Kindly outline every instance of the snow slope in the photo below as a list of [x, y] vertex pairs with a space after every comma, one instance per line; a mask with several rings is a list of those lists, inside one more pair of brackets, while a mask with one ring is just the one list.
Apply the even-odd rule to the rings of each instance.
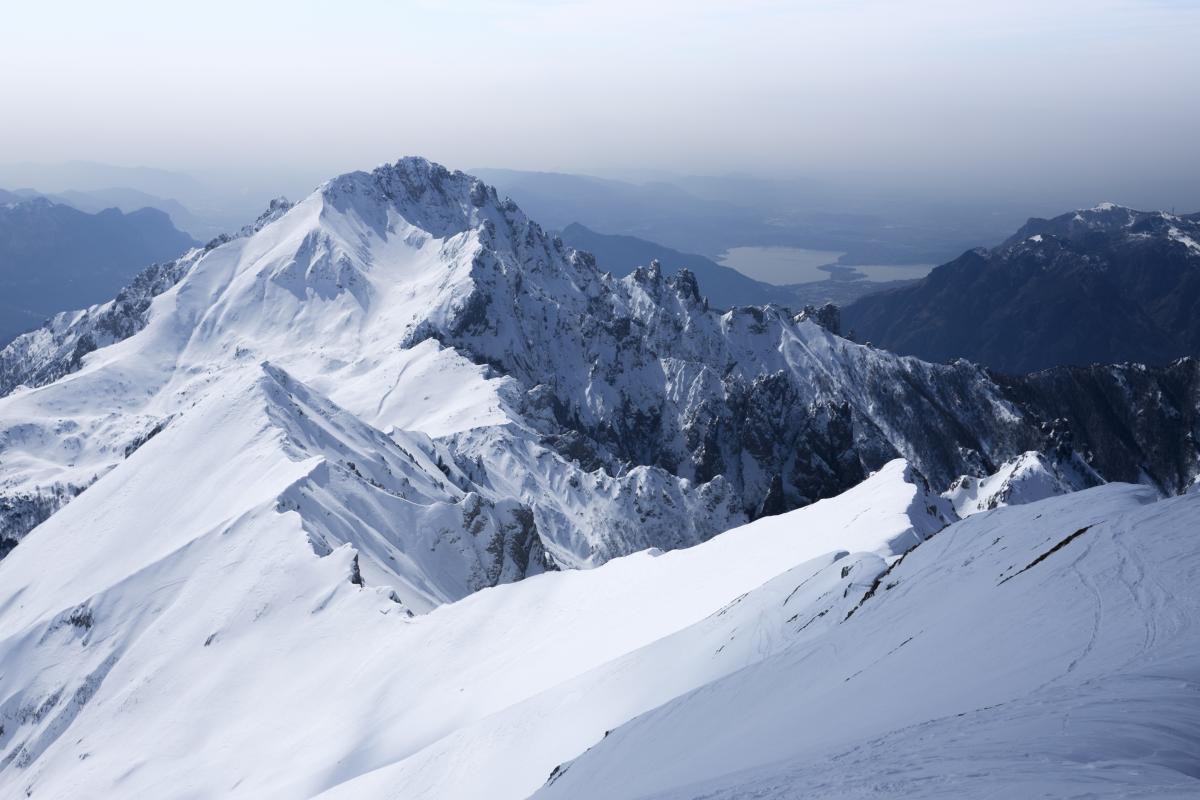
[[652, 711], [611, 733], [559, 773], [536, 798], [648, 798], [1084, 797], [1195, 797], [1200, 791], [1200, 703], [1196, 702], [1199, 599], [1194, 589], [1200, 570], [1194, 538], [1200, 527], [1200, 497], [1189, 495], [1155, 502], [1151, 490], [1119, 485], [1108, 486], [973, 516], [920, 545], [884, 577], [880, 588], [844, 624]]
[[[235, 797], [525, 798], [562, 765], [547, 795], [579, 798], [795, 796], [987, 796], [1006, 787], [1133, 797], [1193, 793], [1200, 710], [1193, 701], [1197, 560], [1190, 541], [1200, 522], [1200, 494], [1161, 501], [1147, 488], [1113, 485], [981, 514], [940, 530], [950, 509], [899, 461], [839, 497], [738, 528], [688, 550], [636, 553], [592, 570], [548, 573], [482, 591], [415, 617], [369, 575], [371, 546], [339, 544], [336, 523], [317, 530], [289, 505], [321, 490], [339, 499], [328, 509], [366, 502], [402, 460], [389, 448], [352, 470], [339, 458], [358, 433], [277, 368], [267, 366], [230, 395], [212, 395], [54, 516], [0, 564], [0, 796]], [[211, 448], [177, 473], [173, 454], [210, 435], [231, 445]], [[437, 556], [380, 540], [435, 577]], [[323, 559], [313, 552], [316, 536], [331, 550]]]
[[[317, 558], [305, 520], [287, 502], [318, 486], [330, 492], [335, 463], [311, 445], [332, 423], [316, 417], [284, 375], [268, 369], [241, 389], [275, 398], [266, 416], [243, 395], [210, 398], [190, 417], [172, 425], [41, 527], [0, 565], [0, 795], [143, 797], [305, 797], [343, 785], [347, 796], [524, 797], [539, 786], [556, 763], [574, 755], [609, 729], [681, 693], [765, 656], [796, 633], [764, 611], [811, 580], [785, 607], [790, 612], [836, 621], [896, 554], [941, 527], [937, 504], [898, 461], [845, 495], [747, 526], [689, 550], [639, 553], [590, 571], [553, 573], [481, 592], [422, 616], [410, 617], [386, 587], [362, 586], [353, 548], [325, 539], [332, 555]], [[178, 472], [156, 469], [200, 436], [217, 435], [230, 446], [209, 448]], [[759, 599], [739, 598], [767, 583]]]

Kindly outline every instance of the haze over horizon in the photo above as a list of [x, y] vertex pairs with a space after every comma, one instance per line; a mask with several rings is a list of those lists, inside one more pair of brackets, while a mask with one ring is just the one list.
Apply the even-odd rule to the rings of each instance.
[[1200, 4], [1193, 2], [989, 2], [966, 5], [930, 0], [900, 4], [863, 0], [845, 2], [661, 3], [605, 2], [365, 2], [331, 12], [314, 2], [235, 4], [228, 0], [182, 8], [129, 0], [113, 4], [22, 5], [9, 11], [12, 35], [0, 54], [0, 68], [25, 77], [0, 88], [7, 121], [0, 138], [5, 163], [82, 160], [188, 171], [225, 184], [243, 179], [304, 185], [410, 154], [424, 155], [456, 168], [493, 167], [599, 174], [657, 172], [817, 179], [876, 189], [1021, 198], [1047, 194], [1164, 206], [1198, 204], [1200, 104], [1187, 101], [1186, 78], [1199, 73]]

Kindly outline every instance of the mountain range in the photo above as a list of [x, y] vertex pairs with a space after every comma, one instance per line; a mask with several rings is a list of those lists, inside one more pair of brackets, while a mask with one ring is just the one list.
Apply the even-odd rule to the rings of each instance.
[[[277, 200], [251, 225], [142, 272], [113, 300], [56, 316], [0, 352], [0, 787], [32, 796], [527, 797], [785, 796], [811, 779], [853, 794], [872, 780], [919, 786], [947, 738], [957, 743], [950, 792], [1042, 776], [1065, 789], [1160, 792], [1193, 787], [1189, 669], [1196, 562], [1188, 533], [1200, 520], [1200, 361], [1058, 369], [1018, 377], [961, 360], [939, 365], [843, 339], [829, 310], [710, 303], [695, 273], [651, 262], [620, 277], [546, 230], [480, 179], [416, 158], [333, 178], [297, 204]], [[1114, 733], [1094, 721], [1112, 702], [1139, 703], [1126, 728]], [[1136, 775], [1110, 763], [1126, 740], [1146, 754]], [[1055, 753], [1053, 766], [1021, 759], [1031, 747]]]
[[497, 169], [476, 169], [471, 172], [513, 198], [528, 213], [548, 228], [559, 230], [578, 222], [595, 231], [650, 240], [677, 250], [717, 258], [728, 249], [743, 246], [782, 246], [841, 252], [842, 265], [907, 264], [937, 264], [977, 243], [998, 241], [1024, 218], [1015, 201], [994, 199], [988, 202], [927, 192], [910, 184], [903, 189], [884, 190], [876, 183], [860, 186], [843, 174], [835, 180], [777, 177], [765, 178], [731, 175], [682, 175], [655, 173], [603, 178], [589, 175]]
[[1124, 361], [1159, 364], [1200, 353], [1200, 216], [1138, 211], [1109, 204], [1048, 219], [1032, 219], [997, 249], [973, 250], [937, 268], [916, 284], [861, 298], [843, 308], [844, 323], [862, 338], [894, 351], [937, 361], [961, 357], [1007, 372], [1019, 373], [1065, 365], [1083, 366]]
[[737, 305], [755, 305], [776, 304], [793, 307], [818, 306], [828, 303], [844, 305], [866, 294], [903, 285], [908, 281], [826, 280], [780, 286], [753, 279], [731, 268], [698, 254], [680, 252], [646, 240], [631, 236], [599, 233], [578, 223], [573, 223], [563, 228], [559, 235], [567, 246], [593, 254], [601, 268], [621, 278], [638, 268], [657, 261], [665, 274], [669, 276], [685, 268], [695, 276], [714, 305], [724, 308]]
[[[477, 179], [415, 159], [370, 172], [336, 178], [294, 208], [277, 202], [257, 223], [165, 267], [153, 267], [113, 302], [59, 317], [0, 352], [0, 381], [11, 454], [0, 478], [9, 511], [0, 524], [11, 541], [114, 465], [143, 432], [167, 424], [205, 383], [189, 377], [187, 392], [175, 388], [179, 375], [221, 374], [269, 363], [381, 431], [414, 430], [433, 437], [428, 449], [469, 492], [528, 505], [541, 540], [558, 566], [586, 566], [647, 546], [679, 546], [703, 540], [736, 521], [798, 507], [851, 487], [891, 458], [902, 456], [940, 487], [963, 473], [985, 474], [1025, 450], [1055, 451], [1062, 460], [1081, 459], [1102, 478], [1149, 482], [1162, 492], [1179, 492], [1190, 483], [1200, 461], [1195, 441], [1197, 363], [1189, 359], [1152, 371], [1100, 368], [1084, 379], [1000, 378], [964, 361], [938, 366], [849, 342], [805, 315], [775, 305], [711, 309], [693, 273], [667, 275], [655, 264], [618, 279], [599, 271], [591, 254], [570, 249]], [[105, 402], [109, 421], [97, 429], [93, 413], [80, 408], [75, 449], [58, 457], [30, 447], [29, 465], [15, 455], [44, 418], [82, 387], [89, 402]], [[144, 382], [114, 382], [110, 352], [138, 365], [165, 360], [169, 370]], [[143, 333], [157, 304], [169, 307], [158, 327]], [[670, 504], [641, 503], [648, 491], [673, 498]]]
[[224, 232], [210, 220], [200, 218], [181, 203], [173, 199], [158, 197], [138, 190], [125, 187], [113, 187], [104, 189], [88, 190], [67, 190], [55, 193], [48, 193], [25, 189], [8, 193], [24, 198], [43, 197], [56, 203], [67, 205], [89, 214], [95, 214], [110, 208], [115, 208], [127, 214], [147, 207], [162, 211], [170, 217], [172, 224], [189, 235], [201, 239], [210, 239]]
[[90, 214], [43, 197], [28, 197], [0, 191], [0, 316], [0, 341], [5, 344], [18, 334], [34, 328], [58, 311], [76, 308], [110, 298], [150, 262], [170, 260], [196, 244], [192, 238], [176, 229], [167, 214], [148, 207], [125, 214], [113, 207]]

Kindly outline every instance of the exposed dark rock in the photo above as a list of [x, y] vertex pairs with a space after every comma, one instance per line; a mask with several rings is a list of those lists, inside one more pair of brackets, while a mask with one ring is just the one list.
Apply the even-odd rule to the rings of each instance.
[[796, 318], [797, 322], [810, 320], [836, 335], [841, 335], [841, 313], [839, 307], [831, 303], [826, 303], [818, 308], [807, 304]]

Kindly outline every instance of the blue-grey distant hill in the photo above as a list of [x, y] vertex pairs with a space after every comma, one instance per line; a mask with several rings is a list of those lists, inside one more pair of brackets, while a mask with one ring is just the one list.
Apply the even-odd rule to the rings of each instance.
[[37, 326], [54, 313], [83, 307], [112, 298], [133, 276], [150, 263], [174, 258], [196, 244], [192, 237], [175, 228], [167, 214], [149, 207], [126, 214], [112, 207], [93, 215], [43, 197], [29, 197], [0, 190], [0, 345]]
[[45, 192], [27, 188], [18, 189], [5, 193], [10, 196], [16, 195], [19, 200], [41, 197], [92, 214], [111, 208], [130, 213], [146, 208], [153, 208], [165, 212], [177, 228], [194, 237], [206, 241], [228, 231], [230, 227], [219, 220], [198, 216], [178, 201], [149, 194], [138, 190], [125, 187], [113, 187], [97, 190], [66, 190], [58, 192]]
[[[845, 252], [839, 262], [845, 265], [909, 264], [942, 263], [978, 243], [998, 242], [1029, 216], [1027, 202], [981, 203], [967, 199], [922, 196], [907, 193], [887, 195], [792, 178], [758, 179], [733, 176], [665, 176], [635, 182], [575, 174], [479, 168], [472, 172], [514, 200], [530, 216], [548, 229], [560, 229], [576, 221], [596, 231], [634, 236], [686, 252], [717, 258], [727, 249], [744, 246], [784, 246]], [[849, 287], [838, 286], [835, 293], [841, 298]]]
[[856, 330], [858, 336], [895, 352], [937, 361], [962, 357], [1005, 372], [1019, 373], [1059, 366], [1131, 361], [1159, 365], [1181, 357], [1200, 355], [1200, 214], [1183, 215], [1139, 211], [1104, 203], [1096, 208], [1072, 212], [1050, 219], [1033, 218], [998, 248], [973, 250], [933, 270], [927, 277], [908, 287], [867, 296], [843, 308], [843, 324]]

